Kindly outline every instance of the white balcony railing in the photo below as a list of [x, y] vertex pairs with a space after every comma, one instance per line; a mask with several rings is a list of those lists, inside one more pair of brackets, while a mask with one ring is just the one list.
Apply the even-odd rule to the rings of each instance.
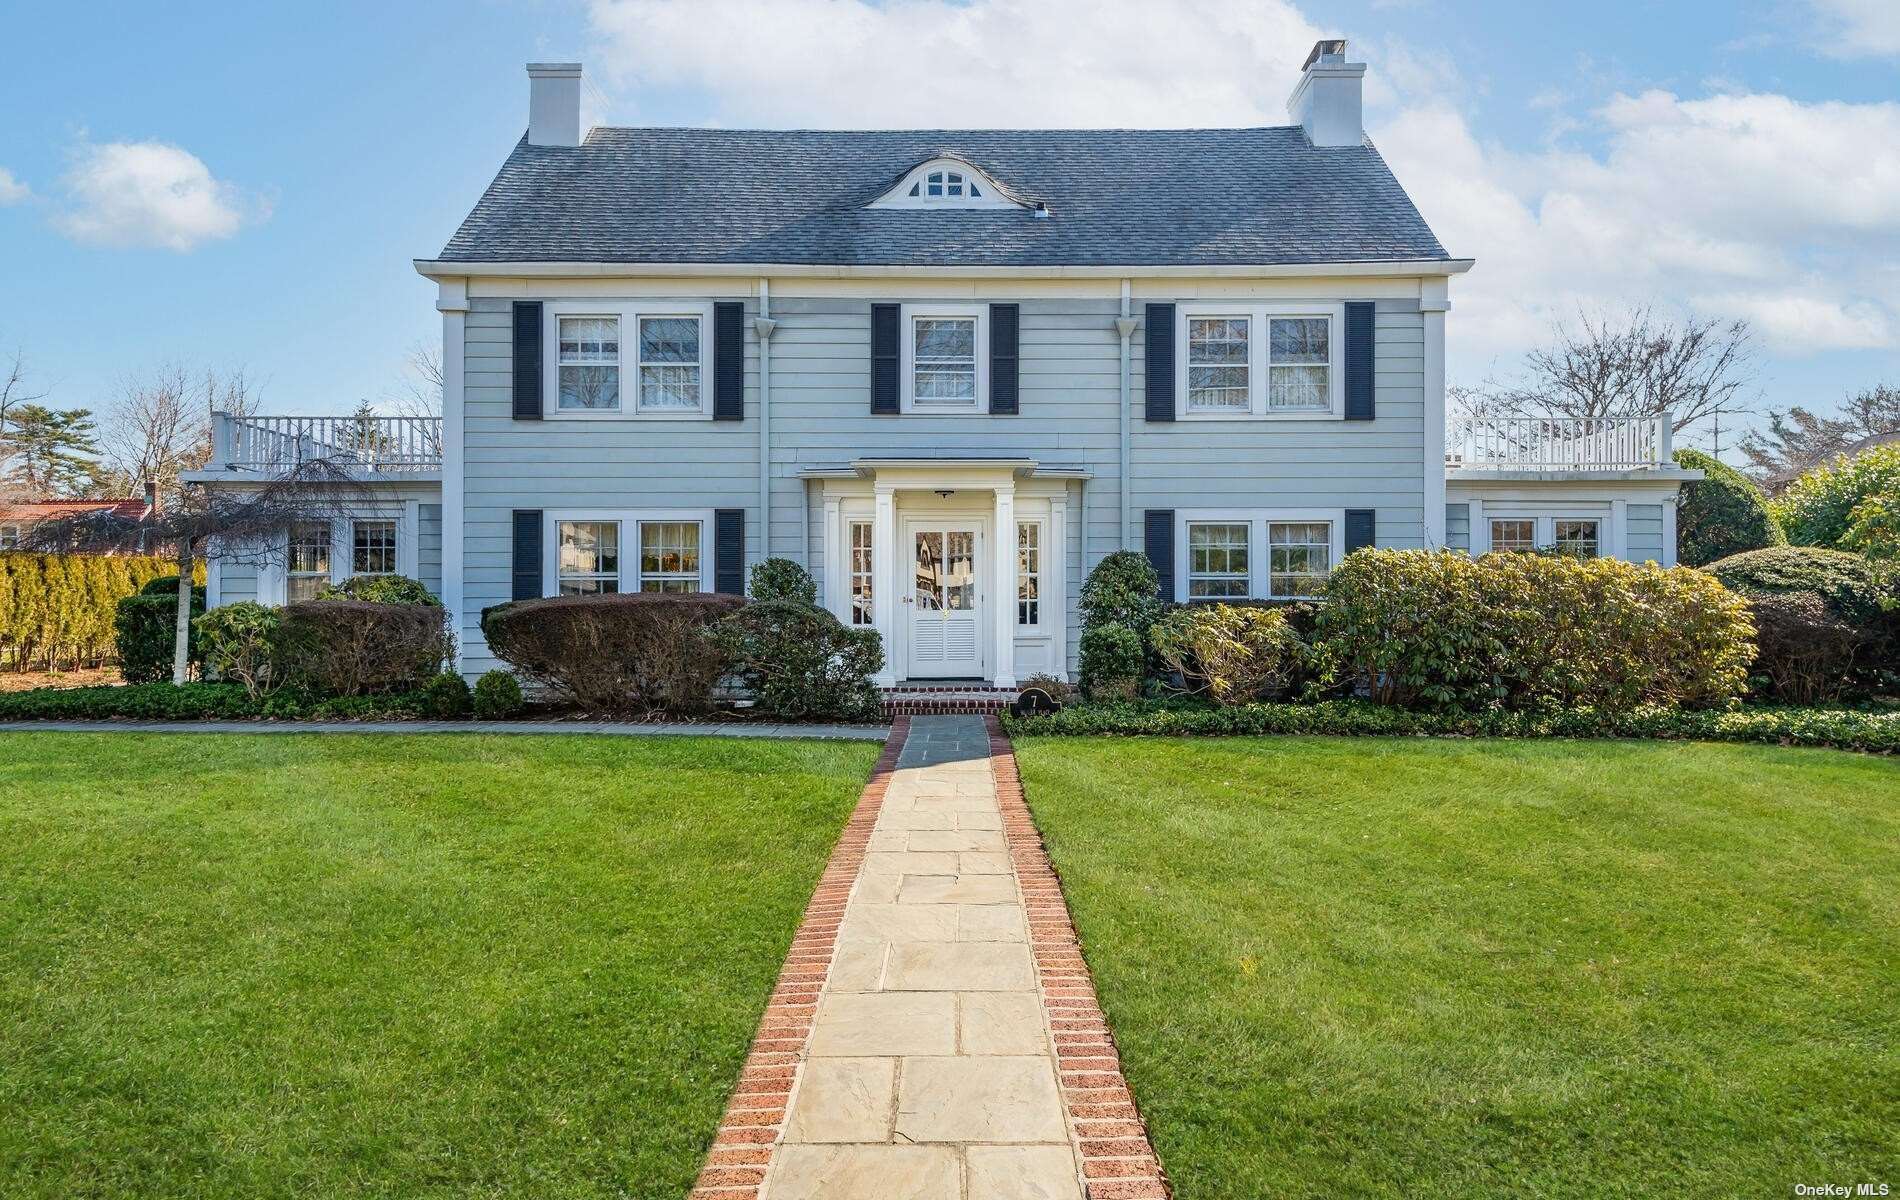
[[216, 412], [214, 423], [214, 467], [267, 474], [290, 470], [302, 464], [320, 459], [375, 474], [440, 472], [442, 463], [442, 425], [440, 417], [378, 416], [234, 416]]
[[1627, 471], [1671, 465], [1671, 417], [1664, 413], [1658, 416], [1589, 418], [1527, 417], [1472, 420], [1447, 446], [1447, 467], [1463, 470], [1562, 472], [1591, 471]]

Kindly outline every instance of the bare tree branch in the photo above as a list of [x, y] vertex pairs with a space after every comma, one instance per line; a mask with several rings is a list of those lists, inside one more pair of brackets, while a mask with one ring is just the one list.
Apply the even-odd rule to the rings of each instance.
[[45, 390], [30, 390], [29, 374], [23, 350], [16, 348], [12, 354], [0, 386], [0, 494], [6, 494], [22, 488], [16, 452], [7, 437], [9, 423], [16, 409], [37, 404], [49, 395]]
[[1839, 417], [1824, 417], [1801, 405], [1770, 413], [1767, 431], [1753, 431], [1742, 440], [1741, 449], [1755, 471], [1771, 484], [1787, 481], [1840, 453], [1851, 453], [1865, 444], [1884, 438], [1900, 436], [1900, 389], [1882, 384], [1845, 399]]
[[[388, 396], [389, 407], [394, 415], [413, 418], [440, 418], [442, 414], [444, 385], [440, 348], [432, 343], [420, 342], [411, 347], [406, 359], [405, 373]], [[439, 456], [442, 450], [439, 425], [424, 425], [435, 453]]]

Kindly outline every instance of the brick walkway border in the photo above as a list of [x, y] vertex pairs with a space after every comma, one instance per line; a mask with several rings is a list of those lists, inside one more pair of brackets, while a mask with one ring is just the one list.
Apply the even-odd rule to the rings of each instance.
[[994, 717], [986, 720], [990, 741], [991, 762], [1007, 845], [1018, 876], [1029, 925], [1029, 940], [1054, 1041], [1064, 1102], [1081, 1157], [1088, 1200], [1168, 1200], [1172, 1193], [1121, 1069], [1120, 1058], [1097, 997], [1059, 881], [1026, 804], [1013, 748]]
[[778, 1141], [811, 1029], [819, 993], [828, 974], [842, 918], [908, 732], [909, 718], [895, 718], [877, 763], [817, 885], [767, 1005], [734, 1092], [692, 1193], [691, 1200], [757, 1200], [774, 1144]]

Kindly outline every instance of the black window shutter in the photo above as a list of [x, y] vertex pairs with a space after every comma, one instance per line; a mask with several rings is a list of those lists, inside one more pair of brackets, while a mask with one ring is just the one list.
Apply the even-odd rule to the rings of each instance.
[[899, 389], [899, 364], [900, 306], [896, 304], [872, 304], [871, 309], [871, 412], [875, 415], [894, 415], [900, 412]]
[[744, 591], [744, 563], [745, 553], [743, 509], [718, 509], [714, 515], [714, 591], [723, 594], [742, 595]]
[[1174, 544], [1174, 510], [1151, 510], [1144, 510], [1144, 547], [1146, 555], [1159, 577], [1161, 600], [1172, 603], [1175, 599]]
[[1174, 421], [1176, 416], [1175, 375], [1176, 354], [1175, 337], [1175, 305], [1171, 303], [1151, 303], [1146, 306], [1144, 385], [1146, 406], [1145, 417], [1148, 421]]
[[1014, 415], [1019, 413], [1019, 343], [1020, 305], [1013, 303], [990, 305], [990, 413], [995, 414]]
[[1362, 548], [1373, 548], [1376, 544], [1376, 512], [1372, 509], [1347, 509], [1344, 515], [1344, 549], [1347, 554]]
[[512, 600], [540, 599], [544, 593], [543, 568], [542, 523], [543, 514], [541, 510], [513, 510], [513, 541]]
[[744, 304], [740, 302], [717, 302], [714, 306], [713, 336], [714, 386], [713, 419], [723, 421], [741, 421], [744, 417]]
[[1366, 301], [1345, 303], [1345, 417], [1349, 420], [1373, 420], [1375, 416], [1374, 381], [1375, 357], [1374, 303]]
[[540, 420], [543, 416], [543, 304], [538, 301], [514, 301], [513, 306], [513, 328], [512, 416], [518, 420]]

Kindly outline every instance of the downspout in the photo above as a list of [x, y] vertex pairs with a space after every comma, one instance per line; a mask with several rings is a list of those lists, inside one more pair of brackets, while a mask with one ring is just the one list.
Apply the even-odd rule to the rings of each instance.
[[[1119, 473], [1119, 528], [1118, 549], [1130, 549], [1131, 495], [1131, 337], [1138, 323], [1131, 315], [1131, 282], [1124, 278], [1120, 285], [1120, 317], [1114, 322], [1120, 338]], [[1084, 532], [1084, 558], [1086, 571], [1086, 526]]]
[[758, 483], [759, 497], [761, 559], [771, 557], [770, 541], [772, 520], [771, 511], [771, 339], [777, 323], [770, 316], [769, 280], [762, 277], [759, 281], [759, 316], [753, 322], [759, 343], [760, 366], [759, 449]]

